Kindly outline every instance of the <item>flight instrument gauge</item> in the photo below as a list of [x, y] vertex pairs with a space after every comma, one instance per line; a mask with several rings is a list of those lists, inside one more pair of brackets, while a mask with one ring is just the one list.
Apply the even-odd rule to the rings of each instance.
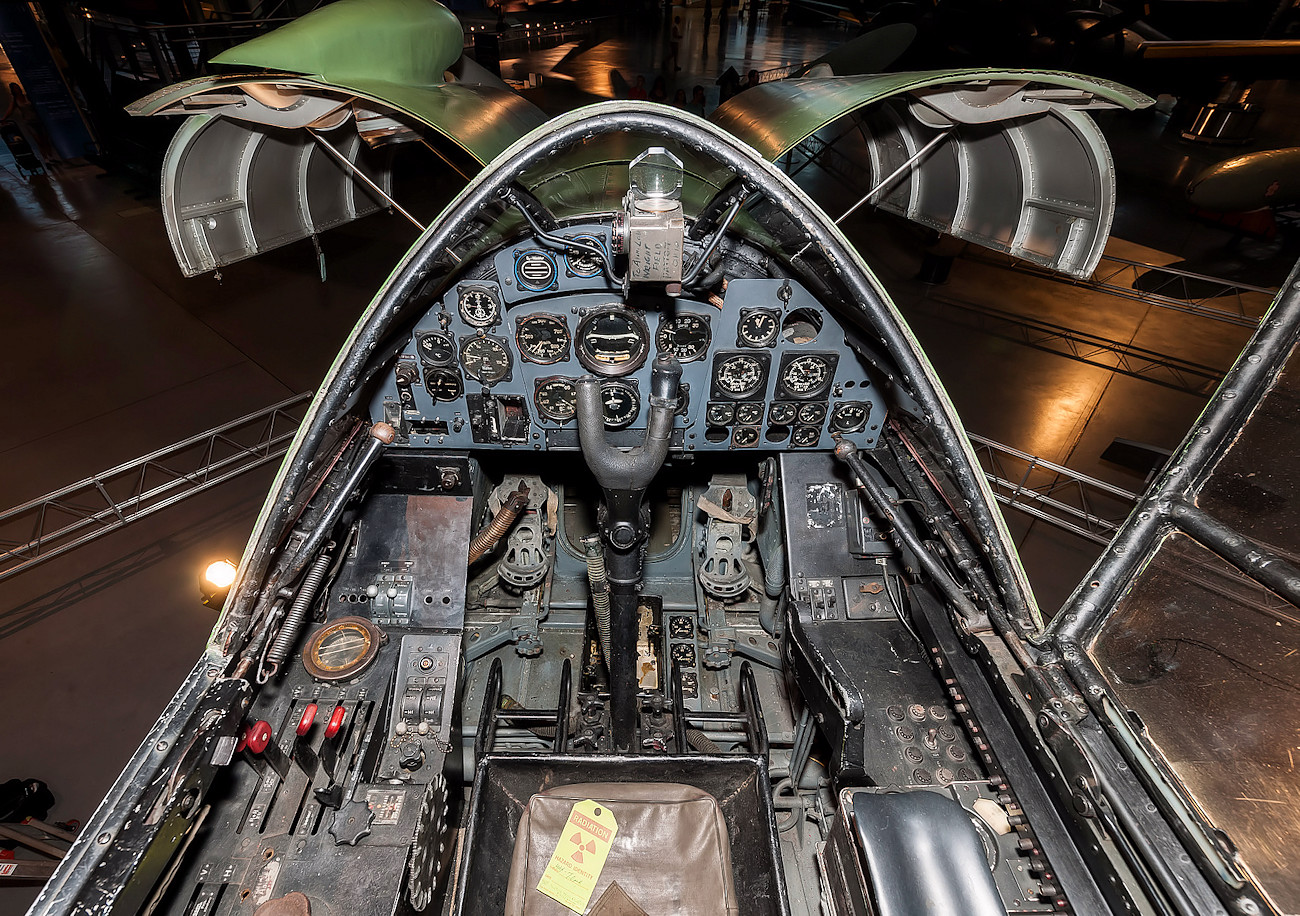
[[760, 402], [746, 402], [748, 403], [737, 404], [735, 412], [735, 423], [740, 425], [751, 426], [761, 423], [763, 415], [763, 404]]
[[792, 444], [796, 447], [804, 448], [815, 447], [819, 442], [821, 435], [821, 431], [818, 427], [808, 426], [799, 426], [794, 429], [791, 439]]
[[567, 422], [576, 416], [576, 387], [572, 380], [560, 377], [553, 377], [537, 381], [534, 394], [534, 403], [540, 415], [557, 423]]
[[869, 412], [866, 404], [859, 401], [845, 401], [836, 405], [830, 416], [830, 428], [832, 432], [847, 433], [860, 431], [866, 426]]
[[552, 364], [567, 357], [570, 343], [570, 337], [565, 319], [560, 316], [538, 313], [521, 318], [518, 323], [515, 338], [520, 352], [524, 359], [541, 364]]
[[459, 373], [454, 369], [426, 369], [425, 378], [426, 388], [432, 401], [437, 402], [449, 402], [457, 400], [464, 391]]
[[755, 446], [759, 442], [760, 432], [756, 427], [737, 427], [734, 431], [732, 439], [732, 446], [740, 448], [747, 448]]
[[620, 306], [606, 306], [589, 312], [579, 323], [576, 334], [576, 347], [578, 360], [587, 369], [600, 375], [615, 376], [628, 374], [643, 365], [649, 352], [649, 333], [644, 320], [639, 313]]
[[[579, 251], [568, 251], [565, 256], [566, 266], [571, 275], [586, 278], [595, 277], [603, 271], [604, 265], [602, 259], [591, 253]], [[575, 241], [582, 242], [605, 251], [606, 246], [603, 240], [593, 235], [587, 234], [580, 234], [571, 237]]]
[[497, 324], [500, 319], [500, 303], [494, 290], [484, 286], [465, 286], [459, 290], [458, 306], [459, 314], [464, 322], [472, 327], [483, 328]]
[[659, 326], [656, 336], [656, 346], [661, 351], [671, 352], [680, 362], [685, 363], [700, 359], [706, 355], [711, 339], [711, 332], [708, 317], [691, 314], [680, 314], [672, 318], [665, 319]]
[[821, 403], [809, 403], [801, 406], [798, 411], [798, 423], [806, 425], [820, 426], [824, 421], [826, 417], [826, 406]]
[[437, 366], [446, 366], [454, 361], [456, 354], [455, 341], [450, 333], [442, 331], [432, 331], [419, 334], [416, 339], [416, 349], [421, 361], [428, 365]]
[[790, 402], [774, 402], [769, 409], [769, 422], [774, 425], [788, 426], [794, 423], [796, 417], [797, 405]]
[[824, 391], [829, 385], [833, 376], [831, 366], [823, 356], [809, 354], [800, 356], [788, 362], [782, 369], [780, 383], [785, 393], [798, 398], [814, 397]]
[[483, 336], [470, 338], [461, 347], [461, 362], [467, 374], [486, 385], [493, 385], [510, 375], [511, 359], [509, 351], [501, 340], [494, 337]]
[[771, 347], [777, 339], [781, 325], [780, 312], [769, 309], [742, 310], [738, 331], [738, 344], [754, 348]]
[[330, 682], [348, 680], [359, 676], [373, 661], [386, 638], [380, 629], [368, 619], [355, 616], [344, 616], [318, 630], [309, 638], [302, 655], [303, 666], [314, 679]]
[[622, 429], [631, 424], [639, 413], [639, 395], [633, 386], [623, 381], [609, 381], [602, 384], [601, 389], [605, 426], [610, 429]]
[[739, 354], [728, 356], [715, 365], [714, 383], [717, 389], [726, 395], [737, 399], [751, 396], [764, 386], [765, 378], [763, 363], [754, 356]]
[[731, 425], [735, 418], [735, 406], [727, 402], [713, 402], [708, 405], [706, 412], [706, 420], [710, 425], [719, 426]]

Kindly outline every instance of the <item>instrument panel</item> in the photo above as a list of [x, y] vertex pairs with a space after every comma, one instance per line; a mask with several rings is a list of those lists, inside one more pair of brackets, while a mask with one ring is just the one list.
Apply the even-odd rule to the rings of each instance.
[[[674, 424], [673, 449], [683, 451], [745, 449], [830, 449], [834, 434], [848, 436], [863, 448], [874, 445], [885, 416], [883, 402], [832, 313], [795, 281], [756, 279], [730, 281], [721, 300], [658, 299], [658, 310], [629, 307], [594, 258], [570, 256], [525, 242], [494, 255], [495, 276], [459, 282], [429, 308], [372, 407], [399, 431], [399, 442], [420, 446], [578, 449], [575, 380], [588, 373], [600, 377], [608, 439], [616, 445], [638, 444], [645, 425], [651, 365], [657, 352], [671, 352], [682, 363], [682, 403]], [[569, 230], [566, 234], [609, 248], [609, 230], [599, 226]]]

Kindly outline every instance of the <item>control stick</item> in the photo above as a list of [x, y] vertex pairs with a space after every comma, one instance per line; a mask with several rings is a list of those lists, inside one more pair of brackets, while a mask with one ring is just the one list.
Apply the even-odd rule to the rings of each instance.
[[597, 518], [604, 546], [605, 566], [610, 587], [611, 616], [608, 665], [610, 689], [612, 730], [616, 750], [635, 749], [636, 689], [635, 670], [638, 598], [643, 571], [643, 543], [648, 536], [650, 517], [643, 496], [667, 457], [678, 400], [682, 368], [677, 359], [668, 353], [658, 355], [652, 367], [647, 428], [643, 443], [625, 451], [609, 444], [606, 436], [600, 380], [588, 374], [577, 381], [577, 417], [583, 457], [603, 491], [604, 499]]

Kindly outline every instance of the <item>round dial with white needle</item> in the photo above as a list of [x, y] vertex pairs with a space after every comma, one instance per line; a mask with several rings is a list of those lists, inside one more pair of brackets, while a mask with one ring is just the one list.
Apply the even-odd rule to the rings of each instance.
[[484, 336], [471, 338], [462, 345], [461, 354], [461, 361], [466, 373], [476, 380], [488, 385], [495, 384], [508, 376], [511, 368], [511, 357], [508, 349], [498, 338]]
[[570, 342], [569, 332], [564, 318], [560, 316], [538, 313], [521, 318], [518, 322], [515, 338], [521, 355], [527, 360], [540, 364], [552, 364], [565, 358], [568, 353]]
[[416, 336], [416, 349], [421, 361], [431, 366], [445, 366], [454, 361], [456, 353], [455, 343], [453, 338], [449, 332], [441, 331], [428, 331]]
[[427, 369], [425, 376], [426, 388], [433, 402], [453, 402], [461, 396], [463, 388], [459, 373], [454, 368], [449, 369]]
[[738, 325], [738, 338], [741, 345], [751, 347], [769, 347], [776, 341], [781, 325], [779, 312], [768, 309], [753, 309], [743, 314]]
[[463, 321], [472, 327], [479, 328], [491, 327], [500, 321], [500, 303], [494, 290], [484, 286], [467, 286], [460, 289], [458, 301], [458, 311]]
[[595, 373], [608, 376], [626, 375], [643, 365], [649, 352], [649, 333], [644, 320], [639, 313], [620, 306], [607, 306], [588, 313], [579, 323], [576, 334], [576, 349], [579, 362], [586, 368]]
[[780, 382], [782, 389], [788, 394], [795, 397], [814, 397], [828, 387], [832, 377], [830, 366], [826, 359], [820, 356], [810, 354], [797, 357], [789, 362], [782, 371]]
[[534, 403], [539, 413], [544, 417], [558, 423], [566, 422], [576, 417], [576, 387], [572, 380], [560, 376], [538, 381], [534, 392]]
[[731, 355], [716, 365], [714, 382], [717, 388], [727, 395], [736, 398], [748, 397], [763, 386], [764, 380], [763, 366], [759, 359], [746, 355]]
[[830, 429], [834, 432], [847, 433], [860, 431], [866, 426], [869, 412], [866, 404], [859, 401], [845, 401], [836, 405], [830, 414]]
[[795, 404], [788, 402], [774, 402], [769, 409], [769, 422], [774, 425], [779, 425], [786, 426], [790, 425], [795, 421], [797, 408]]
[[659, 326], [656, 336], [656, 346], [661, 351], [671, 352], [675, 358], [684, 363], [700, 359], [706, 355], [711, 339], [711, 331], [708, 320], [705, 316], [683, 313], [663, 321]]

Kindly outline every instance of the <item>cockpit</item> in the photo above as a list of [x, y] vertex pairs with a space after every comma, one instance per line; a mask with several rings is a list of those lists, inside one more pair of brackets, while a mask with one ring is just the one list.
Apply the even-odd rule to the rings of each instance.
[[1028, 587], [954, 413], [904, 323], [836, 226], [772, 165], [707, 122], [647, 105], [607, 104], [555, 119], [476, 177], [405, 257], [357, 326], [322, 387], [275, 484], [206, 657], [192, 675], [195, 709], [180, 722], [194, 759], [174, 769], [111, 857], [134, 901], [176, 916], [225, 913], [911, 913], [926, 894], [963, 913], [1102, 912], [1125, 893], [1093, 872], [989, 684], [986, 659], [1026, 664], [1024, 637], [1041, 626]]

